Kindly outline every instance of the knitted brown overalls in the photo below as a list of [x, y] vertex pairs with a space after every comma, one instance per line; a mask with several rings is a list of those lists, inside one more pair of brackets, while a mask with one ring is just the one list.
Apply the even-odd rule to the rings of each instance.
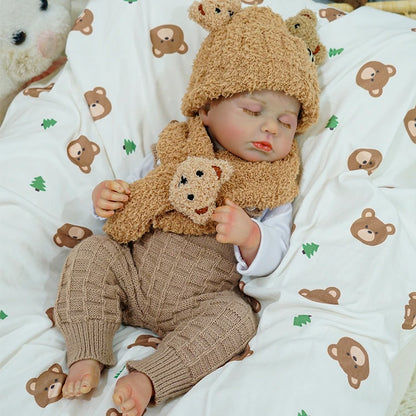
[[121, 323], [148, 328], [163, 338], [155, 353], [140, 361], [127, 362], [128, 369], [144, 372], [153, 382], [155, 393], [154, 404], [185, 392], [203, 377], [222, 365], [242, 351], [255, 333], [257, 324], [255, 316], [247, 302], [239, 295], [236, 289], [240, 277], [235, 268], [235, 261], [232, 246], [218, 243], [213, 236], [185, 236], [156, 230], [148, 233], [131, 245], [120, 245], [105, 235], [95, 235], [79, 243], [71, 252], [64, 267], [55, 308], [55, 319], [66, 340], [68, 366], [79, 360], [92, 358], [106, 365], [114, 365], [112, 346], [113, 337]]

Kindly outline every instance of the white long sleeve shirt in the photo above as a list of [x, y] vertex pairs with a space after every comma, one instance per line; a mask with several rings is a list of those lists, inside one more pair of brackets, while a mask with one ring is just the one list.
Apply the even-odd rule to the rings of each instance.
[[[292, 205], [289, 202], [274, 209], [265, 209], [260, 216], [256, 218], [251, 219], [259, 225], [261, 236], [261, 241], [259, 249], [253, 262], [248, 267], [242, 257], [238, 246], [234, 245], [234, 252], [237, 264], [237, 272], [243, 276], [254, 276], [258, 277], [268, 275], [277, 268], [287, 251], [289, 243], [292, 220]], [[129, 183], [133, 182], [146, 176], [154, 167], [154, 159], [153, 154], [149, 153], [142, 162], [125, 180]]]

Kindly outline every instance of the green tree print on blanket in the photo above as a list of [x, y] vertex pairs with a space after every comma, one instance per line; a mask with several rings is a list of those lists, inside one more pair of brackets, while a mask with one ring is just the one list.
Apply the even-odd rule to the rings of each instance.
[[35, 177], [30, 185], [32, 187], [38, 192], [41, 191], [46, 191], [46, 187], [45, 180], [40, 176], [36, 177]]
[[312, 242], [313, 243], [307, 243], [302, 245], [303, 251], [302, 249], [302, 253], [306, 255], [309, 258], [311, 258], [318, 249], [319, 247], [319, 245]]
[[333, 130], [337, 127], [339, 123], [338, 118], [336, 115], [332, 115], [328, 122], [326, 126], [326, 128], [330, 128], [328, 129]]
[[311, 315], [299, 315], [295, 317], [294, 318], [293, 325], [296, 326], [302, 327], [302, 326], [307, 324], [311, 322]]
[[344, 48], [334, 49], [336, 48], [330, 48], [328, 53], [329, 57], [333, 57], [341, 54], [344, 50]]
[[57, 121], [53, 119], [43, 119], [43, 121], [41, 125], [45, 130], [57, 124]]
[[128, 155], [132, 153], [136, 150], [136, 145], [133, 141], [125, 139], [124, 142], [123, 148], [126, 152], [127, 156]]

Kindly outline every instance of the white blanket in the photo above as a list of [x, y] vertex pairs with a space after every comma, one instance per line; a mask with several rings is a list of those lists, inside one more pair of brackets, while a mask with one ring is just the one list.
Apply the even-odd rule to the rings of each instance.
[[[250, 343], [253, 354], [241, 361], [233, 361], [206, 377], [185, 395], [146, 412], [150, 415], [225, 415], [229, 416], [252, 415], [310, 416], [327, 415], [394, 415], [415, 364], [411, 348], [416, 341], [416, 304], [415, 246], [416, 168], [416, 85], [415, 81], [416, 21], [365, 7], [331, 22], [327, 6], [309, 1], [266, 0], [262, 3], [288, 18], [306, 6], [319, 15], [319, 34], [329, 53], [326, 62], [319, 70], [321, 89], [321, 119], [305, 136], [299, 137], [303, 162], [301, 192], [294, 205], [294, 230], [289, 251], [278, 269], [268, 277], [249, 280], [244, 290], [262, 302], [261, 318], [258, 333]], [[54, 87], [50, 90], [22, 92], [12, 103], [0, 132], [0, 385], [0, 414], [86, 416], [104, 415], [112, 406], [111, 395], [118, 377], [126, 373], [124, 362], [151, 354], [152, 347], [129, 347], [144, 330], [123, 326], [113, 340], [118, 365], [104, 371], [99, 388], [81, 400], [42, 400], [38, 391], [30, 393], [31, 384], [44, 392], [42, 373], [57, 364], [67, 373], [64, 339], [45, 313], [54, 304], [61, 268], [71, 246], [91, 233], [100, 233], [102, 224], [91, 216], [90, 191], [99, 181], [113, 177], [125, 178], [149, 150], [162, 128], [172, 119], [184, 120], [179, 110], [194, 57], [206, 32], [186, 17], [190, 1], [163, 1], [89, 0], [83, 26], [71, 32], [67, 47], [68, 62], [61, 72], [30, 87]], [[172, 23], [185, 37], [173, 51], [155, 47], [149, 34], [152, 28]], [[84, 94], [94, 89], [106, 109], [104, 116], [93, 121]]]

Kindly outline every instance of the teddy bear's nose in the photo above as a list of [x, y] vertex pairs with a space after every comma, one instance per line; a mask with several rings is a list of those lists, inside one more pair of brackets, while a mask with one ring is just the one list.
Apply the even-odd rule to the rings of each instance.
[[193, 199], [194, 201], [194, 195], [192, 194], [188, 194], [187, 196], [188, 200], [192, 201]]

